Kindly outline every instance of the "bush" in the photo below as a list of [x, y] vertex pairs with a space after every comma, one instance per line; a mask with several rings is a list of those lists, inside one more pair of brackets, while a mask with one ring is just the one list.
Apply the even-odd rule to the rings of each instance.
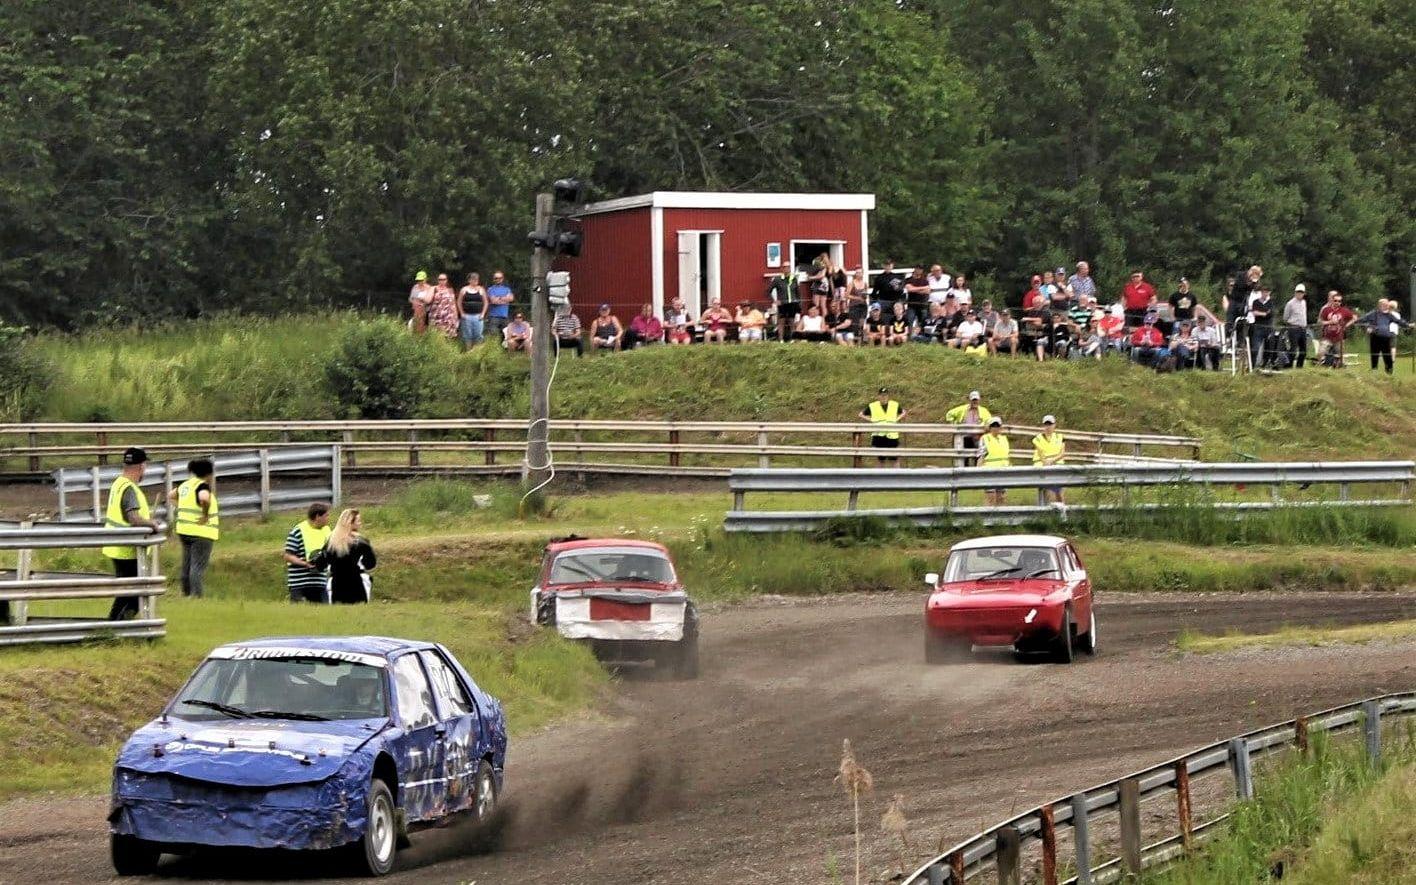
[[428, 413], [440, 392], [440, 381], [446, 377], [445, 367], [452, 354], [447, 343], [434, 336], [413, 337], [400, 324], [391, 320], [380, 319], [349, 326], [343, 331], [324, 367], [325, 382], [340, 412], [350, 418], [387, 419], [417, 417]]
[[0, 324], [0, 420], [19, 421], [31, 419], [43, 413], [44, 395], [54, 376], [53, 366], [32, 348], [26, 337], [25, 329]]

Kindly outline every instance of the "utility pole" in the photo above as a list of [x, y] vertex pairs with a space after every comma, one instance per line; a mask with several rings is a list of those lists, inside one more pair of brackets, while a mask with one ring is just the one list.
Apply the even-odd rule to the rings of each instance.
[[[546, 288], [546, 275], [550, 270], [552, 251], [539, 243], [533, 249], [531, 261], [531, 313], [532, 335], [530, 409], [526, 456], [523, 466], [523, 481], [532, 489], [549, 481], [550, 473], [548, 437], [549, 433], [549, 389], [552, 340], [551, 320]], [[535, 198], [535, 231], [544, 234], [551, 230], [555, 199], [552, 194], [542, 193]]]

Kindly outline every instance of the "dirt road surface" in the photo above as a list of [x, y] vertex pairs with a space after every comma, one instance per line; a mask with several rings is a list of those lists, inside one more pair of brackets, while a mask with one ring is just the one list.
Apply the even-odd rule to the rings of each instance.
[[[391, 881], [410, 883], [712, 883], [825, 882], [832, 863], [850, 876], [852, 814], [840, 786], [832, 784], [843, 738], [850, 738], [877, 786], [862, 808], [867, 874], [874, 880], [1018, 810], [1246, 729], [1372, 694], [1416, 688], [1416, 643], [1180, 655], [1171, 642], [1180, 629], [1261, 631], [1287, 624], [1349, 624], [1416, 616], [1416, 593], [1294, 595], [1172, 595], [1111, 597], [1098, 606], [1101, 655], [1073, 666], [1017, 663], [1008, 655], [979, 654], [973, 663], [930, 668], [922, 663], [921, 597], [857, 596], [821, 600], [761, 601], [704, 615], [703, 678], [690, 684], [626, 678], [607, 716], [561, 726], [514, 742], [508, 766], [504, 825], [490, 833], [455, 827], [418, 834]], [[108, 880], [102, 797], [57, 800], [26, 799], [0, 806], [0, 883]], [[329, 857], [241, 854], [168, 858], [159, 877], [204, 880], [348, 879]], [[904, 859], [877, 826], [887, 801], [902, 794], [914, 848]]]

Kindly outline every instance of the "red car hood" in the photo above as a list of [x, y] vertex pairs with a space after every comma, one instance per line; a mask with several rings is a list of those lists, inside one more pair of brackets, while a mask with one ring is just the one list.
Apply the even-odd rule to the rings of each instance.
[[1024, 580], [995, 580], [956, 582], [942, 585], [930, 595], [930, 605], [980, 607], [1038, 605], [1045, 597], [1069, 586], [1069, 581], [1057, 579], [1028, 579]]

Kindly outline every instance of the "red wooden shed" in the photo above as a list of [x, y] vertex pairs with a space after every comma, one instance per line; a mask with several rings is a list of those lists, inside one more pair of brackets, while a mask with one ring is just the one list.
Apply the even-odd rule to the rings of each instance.
[[581, 214], [584, 244], [580, 257], [558, 259], [557, 268], [570, 271], [572, 303], [587, 325], [599, 304], [609, 302], [623, 321], [633, 316], [647, 302], [659, 317], [675, 296], [681, 296], [695, 319], [716, 296], [729, 306], [744, 299], [764, 303], [767, 278], [787, 264], [805, 265], [825, 251], [850, 269], [868, 266], [868, 212], [876, 207], [874, 194], [658, 192], [591, 204]]

